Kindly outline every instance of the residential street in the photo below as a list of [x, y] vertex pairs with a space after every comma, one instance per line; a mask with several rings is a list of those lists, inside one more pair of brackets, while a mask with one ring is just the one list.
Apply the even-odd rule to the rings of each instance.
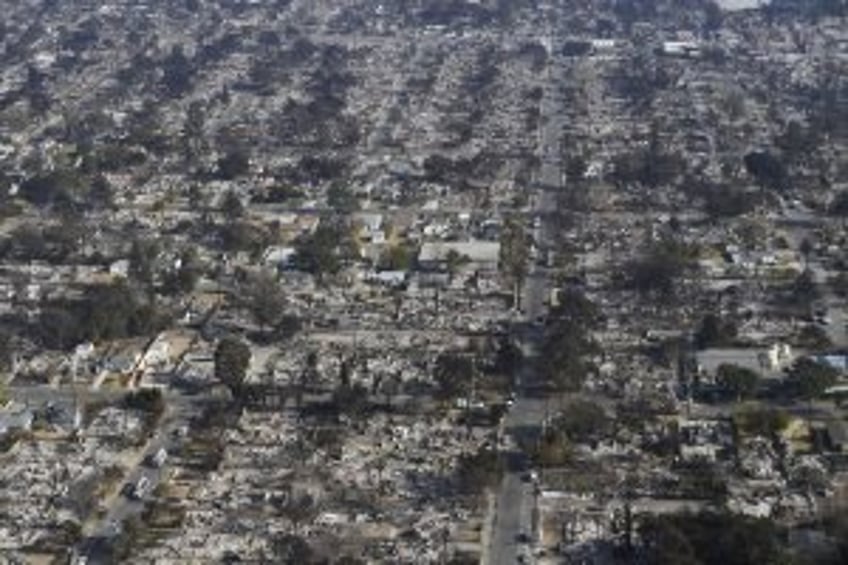
[[[529, 480], [526, 456], [516, 452], [505, 453], [509, 470], [502, 481], [498, 497], [489, 557], [492, 565], [513, 564], [519, 560], [532, 561], [532, 544], [535, 534], [533, 520], [533, 483]], [[523, 293], [523, 319], [526, 323], [521, 334], [522, 347], [527, 361], [517, 384], [518, 398], [506, 418], [504, 433], [515, 438], [528, 433], [535, 435], [545, 417], [545, 400], [529, 395], [537, 380], [534, 359], [541, 335], [534, 322], [546, 313], [551, 285], [548, 271], [533, 261], [531, 265]], [[541, 163], [534, 196], [534, 218], [540, 218], [531, 236], [539, 249], [546, 250], [553, 244], [554, 220], [558, 191], [564, 188], [562, 157], [559, 138], [564, 124], [564, 117], [555, 100], [556, 85], [562, 70], [558, 59], [554, 58], [549, 67], [548, 83], [540, 103], [542, 119], [539, 139]]]

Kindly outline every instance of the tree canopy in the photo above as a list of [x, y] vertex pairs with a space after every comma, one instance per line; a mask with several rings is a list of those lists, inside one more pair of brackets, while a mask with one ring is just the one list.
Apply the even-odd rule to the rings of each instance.
[[443, 353], [437, 358], [434, 370], [434, 377], [437, 385], [436, 396], [445, 399], [452, 399], [465, 396], [470, 392], [470, 386], [474, 369], [472, 359], [466, 355], [455, 353]]
[[785, 166], [779, 158], [767, 151], [757, 151], [746, 154], [744, 158], [744, 164], [746, 169], [754, 178], [761, 187], [779, 191], [786, 190], [789, 186], [789, 177]]
[[738, 401], [744, 398], [750, 398], [755, 392], [761, 376], [755, 371], [751, 369], [731, 364], [723, 364], [718, 367], [717, 374], [717, 383], [731, 394]]
[[457, 476], [460, 487], [463, 491], [476, 494], [496, 487], [504, 473], [504, 468], [502, 460], [498, 452], [484, 449], [480, 449], [477, 453], [461, 455], [457, 465]]
[[630, 262], [625, 266], [624, 275], [625, 286], [641, 293], [658, 293], [665, 296], [672, 296], [676, 289], [676, 282], [692, 265], [692, 250], [682, 243], [670, 239], [666, 239], [653, 244], [638, 258]]
[[341, 270], [344, 259], [351, 253], [351, 247], [350, 236], [342, 225], [322, 224], [313, 233], [302, 236], [296, 243], [295, 263], [299, 269], [312, 274], [321, 279], [326, 275], [332, 275], [337, 273]]
[[727, 345], [735, 339], [737, 334], [736, 324], [731, 320], [724, 320], [719, 316], [715, 314], [706, 314], [702, 320], [694, 336], [695, 344], [698, 349], [707, 349], [707, 348]]
[[760, 435], [766, 437], [772, 437], [787, 428], [790, 422], [790, 417], [788, 413], [779, 409], [763, 406], [744, 406], [734, 414], [734, 421], [739, 429], [743, 432], [754, 435]]
[[236, 397], [246, 377], [246, 372], [250, 362], [251, 354], [250, 349], [247, 344], [235, 337], [225, 337], [218, 343], [214, 355], [214, 375], [233, 392]]
[[250, 171], [250, 161], [249, 156], [246, 152], [238, 150], [233, 150], [228, 152], [219, 159], [217, 164], [218, 168], [218, 174], [222, 180], [232, 180], [245, 175]]
[[788, 371], [788, 382], [794, 392], [803, 399], [811, 401], [821, 396], [826, 389], [834, 385], [838, 379], [839, 373], [837, 369], [808, 357], [804, 357], [798, 360]]
[[269, 274], [263, 272], [256, 275], [245, 285], [244, 292], [245, 305], [262, 331], [267, 327], [276, 325], [281, 319], [285, 310], [286, 300], [279, 283]]
[[563, 432], [571, 441], [584, 441], [599, 437], [604, 434], [610, 424], [610, 420], [602, 406], [594, 402], [585, 400], [575, 400], [568, 403], [563, 409], [561, 413], [550, 425]]
[[33, 337], [45, 347], [56, 349], [69, 349], [84, 341], [97, 341], [149, 335], [161, 329], [166, 321], [166, 317], [151, 304], [140, 299], [134, 291], [123, 281], [113, 283], [93, 285], [84, 290], [82, 298], [75, 300], [62, 300], [50, 301], [43, 305], [37, 322], [32, 328]]
[[543, 371], [547, 378], [548, 383], [563, 391], [576, 391], [582, 386], [587, 376], [594, 368], [588, 357], [597, 351], [597, 345], [585, 329], [569, 323], [558, 323], [549, 327], [543, 347]]
[[597, 351], [597, 345], [589, 332], [597, 327], [600, 322], [600, 315], [595, 305], [579, 290], [567, 289], [559, 294], [559, 305], [552, 309], [545, 330], [545, 337], [542, 348], [542, 370], [549, 384], [561, 390], [576, 390], [581, 387], [587, 375], [594, 369], [588, 357]]
[[753, 563], [786, 564], [791, 562], [788, 553], [781, 543], [780, 532], [774, 523], [766, 519], [753, 518], [726, 513], [720, 514], [702, 513], [697, 515], [681, 514], [644, 517], [639, 528], [646, 552], [647, 562], [658, 565], [749, 565]]
[[840, 216], [848, 216], [848, 190], [842, 190], [835, 195], [828, 208], [830, 214]]

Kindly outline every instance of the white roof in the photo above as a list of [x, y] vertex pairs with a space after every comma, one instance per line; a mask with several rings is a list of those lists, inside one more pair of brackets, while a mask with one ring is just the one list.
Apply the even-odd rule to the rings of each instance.
[[717, 4], [724, 10], [730, 11], [754, 9], [770, 4], [770, 0], [717, 0]]
[[361, 212], [354, 215], [355, 220], [365, 225], [370, 231], [376, 231], [381, 229], [383, 221], [383, 214], [375, 212]]
[[427, 242], [422, 244], [419, 256], [419, 261], [428, 262], [441, 261], [445, 260], [449, 252], [453, 250], [461, 256], [467, 256], [472, 262], [479, 263], [497, 263], [500, 249], [500, 244], [497, 242], [483, 241], [469, 241], [467, 242]]

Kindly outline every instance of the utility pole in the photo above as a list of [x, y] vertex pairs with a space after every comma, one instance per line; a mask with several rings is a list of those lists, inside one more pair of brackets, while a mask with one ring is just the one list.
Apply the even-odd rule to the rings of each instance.
[[446, 525], [441, 531], [442, 545], [442, 550], [441, 563], [445, 565], [448, 561], [448, 554], [447, 547], [449, 536], [449, 530]]

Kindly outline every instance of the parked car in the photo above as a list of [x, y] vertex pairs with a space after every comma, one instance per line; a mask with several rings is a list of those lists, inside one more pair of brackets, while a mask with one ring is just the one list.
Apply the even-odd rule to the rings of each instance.
[[138, 481], [135, 486], [132, 492], [132, 497], [136, 499], [141, 499], [145, 497], [150, 491], [152, 485], [150, 481], [146, 476], [142, 476]]
[[150, 455], [146, 460], [146, 464], [151, 467], [156, 468], [160, 468], [166, 462], [167, 458], [167, 452], [165, 448], [161, 448], [155, 453]]

